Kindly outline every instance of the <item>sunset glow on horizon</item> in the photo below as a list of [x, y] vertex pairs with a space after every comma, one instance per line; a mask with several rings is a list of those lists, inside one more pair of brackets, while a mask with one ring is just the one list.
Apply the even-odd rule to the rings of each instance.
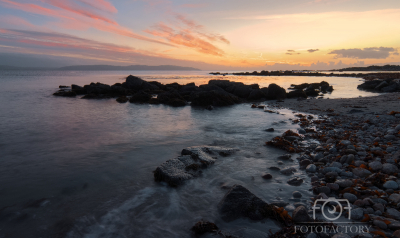
[[141, 64], [146, 65], [174, 65], [195, 67], [206, 70], [267, 69], [328, 69], [377, 64], [400, 64], [400, 2], [395, 0], [374, 1], [370, 0], [307, 0], [267, 1], [255, 0], [246, 2], [237, 0], [223, 1], [141, 0], [0, 0], [0, 53], [29, 55], [37, 57], [56, 57], [87, 64], [102, 64], [125, 65]]

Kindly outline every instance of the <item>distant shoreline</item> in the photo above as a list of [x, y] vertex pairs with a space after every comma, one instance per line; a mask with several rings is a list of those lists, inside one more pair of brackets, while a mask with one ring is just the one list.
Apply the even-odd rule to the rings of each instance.
[[157, 66], [139, 65], [122, 66], [104, 65], [79, 65], [69, 66], [57, 68], [44, 68], [24, 67], [20, 67], [4, 65], [0, 65], [0, 70], [55, 70], [68, 71], [66, 70], [75, 71], [203, 71], [196, 68], [190, 67], [186, 67], [170, 65], [161, 65]]

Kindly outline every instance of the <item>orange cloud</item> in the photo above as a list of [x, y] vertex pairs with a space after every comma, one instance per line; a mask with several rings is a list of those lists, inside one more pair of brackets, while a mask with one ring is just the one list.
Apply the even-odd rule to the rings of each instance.
[[194, 49], [199, 52], [218, 56], [222, 56], [224, 53], [223, 51], [210, 43], [202, 39], [194, 34], [189, 29], [177, 31], [170, 27], [162, 23], [158, 23], [154, 28], [157, 30], [146, 30], [147, 33], [167, 39], [171, 43], [188, 47]]

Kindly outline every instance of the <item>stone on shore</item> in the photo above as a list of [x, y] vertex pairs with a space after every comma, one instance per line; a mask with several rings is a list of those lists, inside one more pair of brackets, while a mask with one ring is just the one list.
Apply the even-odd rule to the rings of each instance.
[[303, 206], [299, 206], [293, 211], [292, 215], [292, 219], [294, 223], [312, 222], [312, 218], [309, 215], [306, 208]]
[[242, 217], [246, 217], [252, 220], [261, 220], [267, 217], [268, 213], [268, 204], [264, 201], [252, 193], [244, 187], [240, 185], [234, 185], [225, 195], [219, 203], [218, 205], [218, 209], [220, 213], [223, 220], [229, 222], [237, 219]]

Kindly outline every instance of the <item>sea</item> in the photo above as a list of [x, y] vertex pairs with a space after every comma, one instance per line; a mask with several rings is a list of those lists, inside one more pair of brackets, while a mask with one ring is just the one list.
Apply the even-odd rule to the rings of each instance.
[[[197, 85], [205, 84], [212, 79], [226, 79], [250, 84], [257, 83], [264, 88], [273, 82], [285, 88], [293, 84], [328, 81], [335, 89], [324, 98], [346, 98], [372, 96], [378, 94], [357, 90], [361, 78], [280, 76], [274, 77], [252, 76], [214, 76], [205, 71], [29, 71], [3, 70], [0, 74], [0, 237], [90, 237], [191, 237], [190, 227], [202, 219], [216, 223], [220, 229], [233, 234], [245, 228], [267, 233], [279, 230], [279, 226], [273, 221], [253, 222], [247, 219], [239, 219], [229, 223], [221, 220], [217, 207], [229, 187], [235, 184], [242, 185], [267, 202], [278, 201], [291, 202], [293, 191], [301, 191], [303, 202], [310, 202], [310, 181], [295, 161], [278, 162], [277, 157], [285, 153], [278, 149], [265, 146], [265, 142], [289, 129], [298, 130], [298, 126], [289, 120], [295, 118], [292, 110], [282, 109], [279, 114], [271, 114], [258, 109], [252, 109], [249, 103], [215, 109], [211, 111], [188, 106], [176, 108], [163, 105], [120, 104], [113, 99], [92, 100], [58, 97], [52, 95], [60, 85], [82, 85], [99, 82], [108, 84], [121, 83], [131, 74], [149, 81], [184, 84], [193, 82]], [[201, 177], [188, 181], [176, 188], [154, 181], [153, 171], [162, 163], [179, 155], [183, 148], [202, 145], [216, 145], [236, 148], [240, 150], [234, 155], [218, 159], [214, 165], [204, 170]], [[288, 176], [269, 170], [270, 166], [298, 168], [294, 175]], [[307, 181], [298, 187], [288, 185], [286, 181], [295, 175]], [[272, 173], [273, 179], [267, 181], [261, 177], [265, 173]], [[265, 132], [270, 127], [276, 128], [274, 132]]]

